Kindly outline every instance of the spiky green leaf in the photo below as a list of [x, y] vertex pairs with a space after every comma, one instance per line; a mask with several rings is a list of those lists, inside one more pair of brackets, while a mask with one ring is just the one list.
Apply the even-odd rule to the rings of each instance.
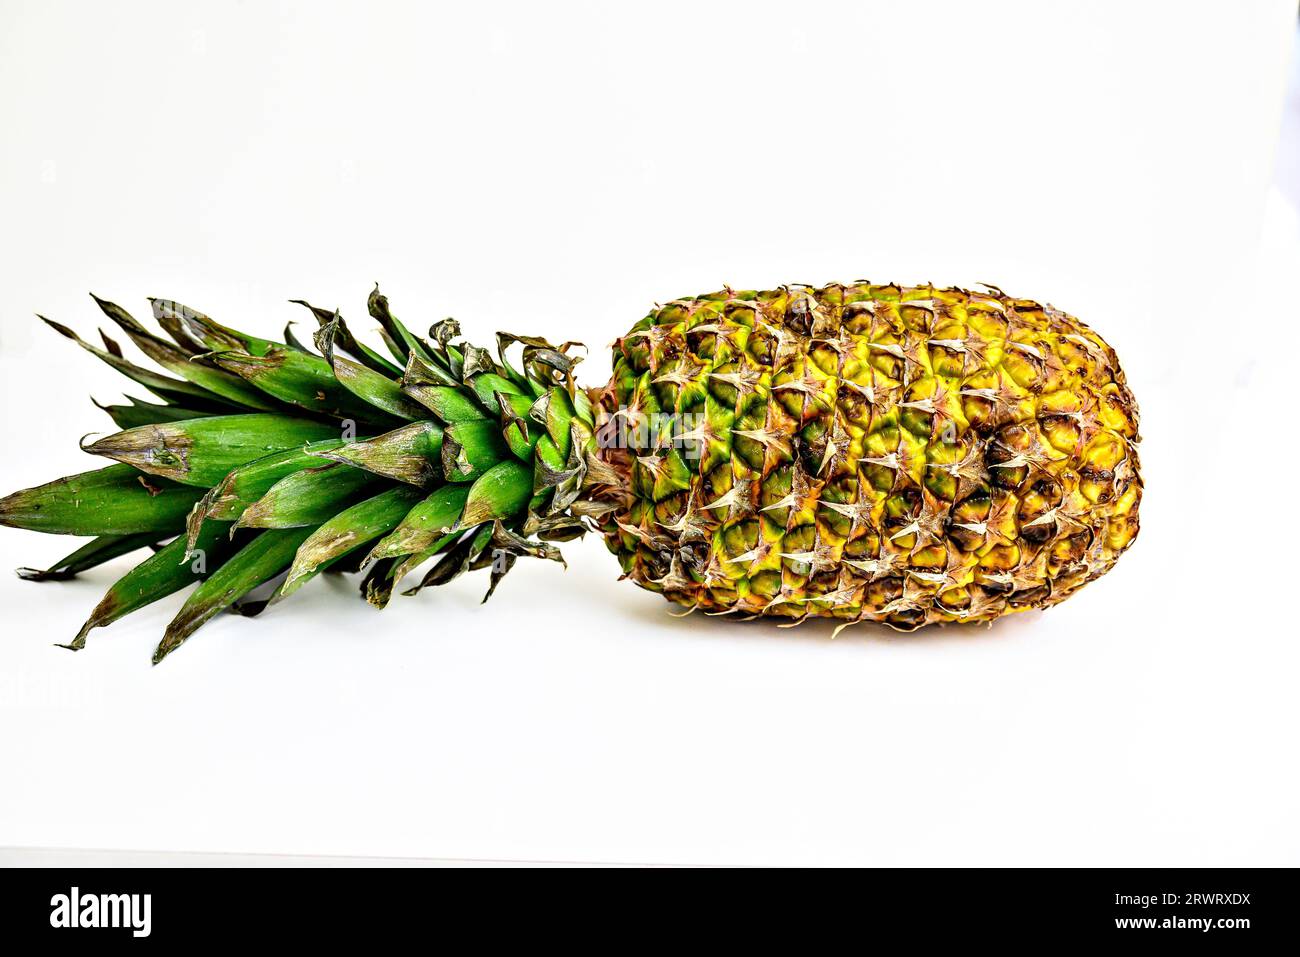
[[176, 345], [150, 333], [124, 309], [116, 304], [100, 298], [91, 293], [91, 297], [105, 314], [122, 328], [141, 351], [160, 366], [190, 382], [234, 404], [254, 410], [271, 411], [276, 409], [276, 404], [268, 400], [266, 396], [236, 376], [212, 366], [204, 359], [192, 355]]
[[297, 549], [313, 531], [312, 527], [267, 530], [260, 533], [209, 576], [193, 593], [169, 625], [153, 656], [153, 663], [157, 664], [178, 647], [203, 624], [253, 589], [274, 577], [289, 566]]
[[195, 418], [207, 417], [218, 413], [200, 411], [173, 405], [151, 403], [129, 397], [129, 404], [106, 405], [94, 404], [106, 413], [120, 429], [127, 429], [164, 422], [172, 422]]
[[119, 372], [169, 402], [196, 405], [201, 408], [230, 408], [229, 403], [207, 390], [181, 379], [175, 379], [136, 365], [122, 357], [118, 349], [102, 349], [84, 341], [70, 328], [40, 315], [41, 320], [60, 334], [69, 339]]
[[474, 482], [467, 497], [461, 519], [462, 526], [468, 528], [481, 523], [501, 519], [509, 519], [521, 514], [526, 508], [533, 491], [533, 471], [518, 461], [508, 459], [492, 467]]
[[372, 317], [379, 322], [390, 345], [394, 350], [394, 357], [404, 365], [412, 353], [426, 360], [431, 358], [430, 350], [427, 344], [414, 335], [391, 313], [387, 298], [379, 290], [377, 283], [367, 300], [368, 309]]
[[476, 480], [495, 464], [512, 455], [502, 433], [498, 422], [486, 420], [461, 421], [444, 429], [441, 456], [443, 477], [449, 482], [468, 482]]
[[115, 466], [61, 478], [44, 485], [16, 492], [0, 500], [0, 524], [48, 533], [85, 536], [124, 535], [148, 532], [175, 533], [183, 526], [186, 514], [202, 494], [201, 490], [148, 476], [127, 465]]
[[422, 486], [429, 485], [440, 476], [440, 453], [443, 442], [443, 429], [434, 422], [427, 420], [408, 425], [371, 439], [347, 444], [333, 450], [317, 453], [320, 457], [352, 466], [405, 483]]
[[320, 326], [315, 338], [316, 344], [323, 355], [329, 351], [322, 343], [322, 337], [327, 337], [332, 346], [336, 346], [372, 370], [394, 379], [401, 379], [403, 372], [402, 368], [389, 361], [377, 352], [358, 340], [351, 332], [339, 312], [320, 309], [303, 300], [290, 300], [294, 303], [301, 305], [310, 310]]
[[274, 347], [259, 355], [236, 351], [212, 353], [211, 359], [217, 366], [238, 376], [280, 401], [316, 414], [339, 419], [350, 418], [359, 422], [380, 423], [391, 421], [392, 416], [355, 395], [340, 383], [329, 363], [320, 357], [283, 347]]
[[98, 566], [106, 562], [157, 543], [161, 535], [153, 532], [125, 535], [100, 536], [78, 548], [68, 555], [44, 569], [20, 568], [16, 570], [19, 577], [28, 581], [50, 581], [71, 579], [81, 572]]
[[420, 499], [421, 491], [402, 484], [354, 505], [325, 522], [299, 547], [287, 577], [277, 592], [276, 600], [293, 593], [327, 564], [394, 528]]
[[320, 524], [346, 507], [382, 480], [367, 471], [332, 463], [294, 472], [277, 482], [266, 494], [243, 510], [236, 523], [236, 527], [285, 528]]
[[338, 436], [339, 428], [331, 424], [267, 413], [252, 413], [202, 418], [133, 428], [100, 439], [84, 447], [85, 451], [132, 465], [145, 472], [189, 485], [210, 487], [218, 483], [233, 469], [271, 453]]
[[459, 521], [471, 487], [461, 484], [453, 484], [439, 488], [409, 510], [398, 526], [371, 551], [366, 561], [415, 554], [428, 548], [449, 533], [461, 527]]
[[178, 538], [142, 562], [115, 583], [104, 596], [68, 647], [76, 651], [84, 646], [87, 634], [93, 629], [104, 626], [171, 594], [204, 577], [218, 566], [232, 548], [223, 523], [210, 523], [202, 532], [192, 547], [182, 538]]

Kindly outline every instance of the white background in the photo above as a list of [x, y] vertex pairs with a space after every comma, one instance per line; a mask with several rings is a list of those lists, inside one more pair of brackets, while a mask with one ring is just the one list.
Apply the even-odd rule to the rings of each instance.
[[[122, 380], [32, 319], [37, 310], [90, 334], [101, 323], [87, 289], [147, 314], [144, 296], [172, 297], [265, 336], [307, 316], [285, 300], [304, 296], [365, 326], [364, 298], [376, 279], [413, 327], [451, 314], [482, 341], [498, 328], [590, 342], [587, 385], [608, 373], [605, 346], [657, 301], [718, 288], [856, 279], [995, 284], [1079, 314], [1117, 347], [1141, 405], [1146, 496], [1141, 539], [1111, 574], [1057, 609], [974, 630], [947, 629], [905, 638], [863, 628], [829, 641], [829, 629], [670, 618], [661, 599], [624, 582], [598, 540], [567, 546], [569, 569], [521, 563], [486, 607], [472, 578], [374, 612], [347, 582], [318, 583], [257, 621], [221, 617], [155, 670], [148, 655], [181, 596], [93, 634], [83, 654], [59, 651], [126, 560], [61, 585], [0, 581], [0, 845], [505, 859], [712, 863], [1012, 864], [1300, 864], [1294, 638], [1293, 389], [1299, 248], [1286, 188], [1269, 190], [1295, 10], [1292, 2], [640, 4], [4, 3], [0, 9], [0, 370], [4, 492], [97, 465], [76, 449], [77, 436], [113, 427], [86, 399], [115, 400]], [[69, 551], [67, 539], [0, 530], [0, 566], [41, 565]]]

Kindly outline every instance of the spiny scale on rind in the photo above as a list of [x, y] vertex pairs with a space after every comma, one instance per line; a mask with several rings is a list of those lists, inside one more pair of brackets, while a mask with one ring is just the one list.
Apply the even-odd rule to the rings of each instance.
[[602, 527], [628, 578], [682, 605], [710, 612], [880, 621], [906, 631], [928, 623], [986, 621], [1011, 612], [1051, 606], [1108, 570], [1137, 536], [1141, 488], [1137, 451], [1137, 409], [1113, 350], [1085, 324], [1051, 307], [1000, 293], [860, 283], [813, 288], [793, 286], [765, 292], [724, 291], [660, 306], [617, 343], [613, 377], [601, 396], [602, 428], [617, 417], [633, 427], [674, 419], [679, 441], [660, 449], [603, 448], [600, 454], [631, 494], [610, 487], [608, 497], [620, 506]]

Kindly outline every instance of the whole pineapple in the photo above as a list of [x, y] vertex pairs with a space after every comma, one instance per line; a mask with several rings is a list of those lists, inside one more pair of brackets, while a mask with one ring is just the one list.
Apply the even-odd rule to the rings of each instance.
[[443, 320], [420, 338], [394, 317], [376, 288], [368, 303], [392, 360], [356, 340], [339, 314], [307, 305], [319, 325], [312, 351], [287, 329], [283, 344], [245, 335], [178, 304], [154, 299], [153, 313], [170, 340], [153, 334], [117, 305], [95, 301], [166, 374], [135, 366], [109, 336], [101, 349], [50, 323], [161, 399], [105, 408], [123, 430], [83, 447], [120, 463], [0, 499], [0, 523], [95, 538], [46, 571], [19, 570], [31, 579], [63, 578], [145, 546], [154, 552], [113, 586], [69, 647], [80, 648], [90, 630], [199, 581], [158, 647], [155, 663], [224, 608], [254, 615], [322, 572], [364, 571], [363, 594], [381, 607], [408, 573], [433, 562], [411, 593], [478, 568], [491, 568], [488, 596], [520, 555], [561, 560], [553, 544], [599, 528], [631, 579], [692, 610], [799, 619], [812, 615], [911, 629], [932, 622], [987, 621], [1009, 612], [1052, 605], [1108, 569], [1138, 534], [1137, 409], [1112, 350], [1085, 325], [1053, 308], [991, 292], [861, 284], [722, 292], [660, 306], [617, 342], [612, 380], [589, 396], [573, 382], [573, 346], [499, 332], [496, 355], [460, 340], [457, 323]]

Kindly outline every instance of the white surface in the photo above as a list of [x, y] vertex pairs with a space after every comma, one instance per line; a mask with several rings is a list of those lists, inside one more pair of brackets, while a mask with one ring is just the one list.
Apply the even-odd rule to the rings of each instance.
[[[1146, 489], [1141, 540], [1111, 574], [1056, 610], [973, 631], [844, 634], [668, 616], [661, 599], [623, 582], [597, 540], [568, 546], [569, 572], [522, 562], [486, 607], [475, 579], [373, 612], [343, 583], [317, 584], [258, 621], [221, 618], [155, 670], [148, 657], [179, 596], [95, 634], [81, 655], [57, 651], [126, 562], [60, 586], [0, 579], [0, 844], [223, 852], [709, 863], [1024, 864], [1300, 864], [1295, 678], [1300, 651], [1285, 621], [1293, 592], [1288, 489], [1296, 285], [1293, 215], [1277, 190], [1268, 218], [1269, 254], [1257, 257], [1295, 5], [1276, 3], [566, 5], [202, 4], [6, 3], [0, 13], [1, 364], [5, 491], [92, 466], [74, 439], [112, 425], [85, 400], [118, 395], [118, 379], [30, 318], [36, 309], [90, 334], [98, 322], [86, 289], [143, 311], [143, 296], [169, 296], [269, 336], [299, 315], [291, 296], [342, 307], [359, 326], [373, 279], [414, 326], [450, 314], [481, 340], [498, 327], [591, 342], [588, 384], [608, 372], [603, 347], [657, 300], [720, 287], [870, 278], [969, 284], [983, 279], [1081, 315], [1117, 347], [1142, 406]], [[39, 565], [68, 551], [67, 540], [0, 530], [0, 566]]]
[[138, 851], [132, 850], [33, 848], [0, 848], [0, 868], [92, 868], [115, 867], [158, 868], [353, 868], [396, 867], [400, 868], [477, 867], [552, 867], [561, 866], [584, 867], [643, 867], [647, 865], [630, 862], [611, 864], [603, 862], [565, 861], [517, 861], [396, 857], [366, 857], [346, 856]]

